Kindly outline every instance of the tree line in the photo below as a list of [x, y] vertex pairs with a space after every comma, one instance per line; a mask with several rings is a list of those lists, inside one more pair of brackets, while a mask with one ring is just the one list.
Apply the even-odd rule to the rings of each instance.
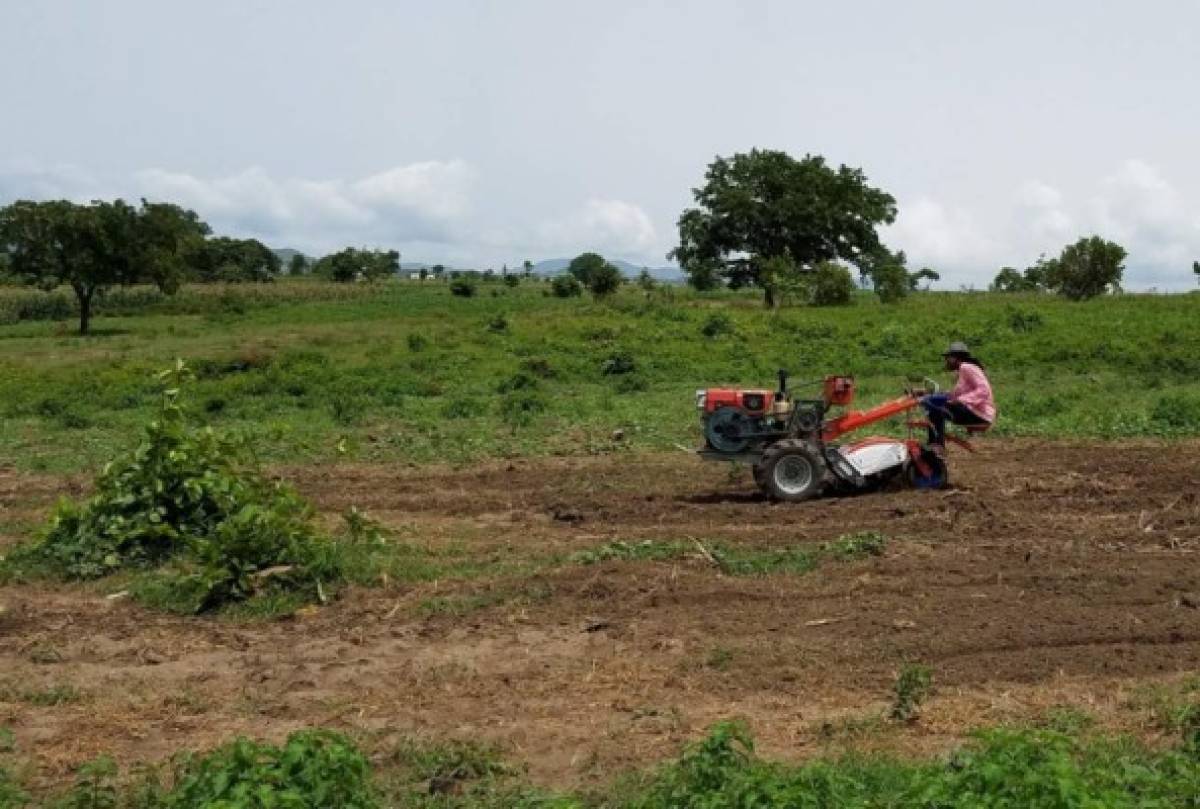
[[[109, 288], [117, 285], [151, 284], [170, 295], [183, 283], [259, 283], [272, 281], [283, 271], [279, 255], [258, 240], [213, 236], [211, 229], [195, 212], [173, 204], [142, 201], [136, 206], [119, 199], [81, 204], [64, 200], [36, 202], [22, 199], [0, 209], [0, 276], [49, 290], [68, 285], [76, 295], [80, 316], [80, 334], [88, 334], [96, 298]], [[373, 280], [397, 274], [400, 268], [400, 254], [395, 250], [383, 251], [348, 248], [310, 263], [301, 254], [292, 257], [288, 270], [294, 274], [308, 272], [333, 281]]]

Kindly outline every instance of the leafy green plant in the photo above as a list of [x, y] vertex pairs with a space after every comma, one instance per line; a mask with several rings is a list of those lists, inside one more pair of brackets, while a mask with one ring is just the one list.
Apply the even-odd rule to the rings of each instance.
[[886, 547], [887, 539], [882, 533], [870, 531], [843, 535], [823, 546], [823, 550], [832, 557], [845, 561], [881, 555]]
[[551, 282], [551, 289], [555, 297], [562, 298], [579, 297], [582, 293], [583, 287], [579, 280], [573, 275], [569, 274], [561, 274], [553, 278]]
[[181, 387], [191, 377], [182, 362], [158, 376], [163, 385], [158, 415], [148, 425], [139, 446], [107, 465], [96, 480], [95, 494], [82, 505], [60, 502], [41, 540], [15, 551], [4, 564], [19, 571], [41, 571], [67, 579], [94, 579], [122, 570], [158, 570], [139, 590], [153, 600], [176, 609], [203, 611], [264, 592], [284, 590], [303, 594], [308, 599], [324, 598], [323, 585], [340, 580], [340, 564], [334, 545], [314, 533], [311, 506], [290, 488], [267, 479], [249, 462], [246, 444], [191, 424], [180, 402]]
[[893, 698], [890, 715], [893, 720], [906, 722], [914, 719], [921, 703], [931, 694], [933, 687], [932, 671], [924, 665], [908, 664], [902, 668], [893, 686]]
[[474, 297], [477, 291], [477, 286], [474, 280], [464, 277], [451, 280], [449, 287], [451, 294], [458, 297]]
[[725, 312], [718, 312], [709, 316], [701, 328], [701, 334], [706, 337], [711, 339], [723, 335], [732, 334], [734, 331], [734, 324], [730, 317]]

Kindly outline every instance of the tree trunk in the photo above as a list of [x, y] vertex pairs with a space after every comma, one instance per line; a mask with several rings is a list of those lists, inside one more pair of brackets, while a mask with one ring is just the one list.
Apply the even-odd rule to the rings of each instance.
[[766, 285], [764, 288], [764, 305], [769, 308], [773, 309], [776, 308], [777, 304], [774, 287], [773, 285]]
[[80, 328], [79, 333], [82, 337], [88, 335], [90, 326], [91, 314], [91, 306], [94, 290], [79, 286], [75, 286], [75, 290], [79, 304], [80, 310]]

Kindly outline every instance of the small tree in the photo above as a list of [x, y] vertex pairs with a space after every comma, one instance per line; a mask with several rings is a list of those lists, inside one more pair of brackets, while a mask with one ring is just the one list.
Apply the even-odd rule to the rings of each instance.
[[1003, 267], [996, 275], [990, 286], [992, 292], [1013, 293], [1027, 291], [1029, 287], [1027, 280], [1019, 271], [1011, 267]]
[[644, 291], [649, 292], [654, 290], [657, 286], [657, 282], [649, 272], [647, 268], [643, 267], [637, 278], [637, 285]]
[[873, 278], [876, 293], [882, 303], [887, 304], [897, 303], [907, 296], [910, 291], [907, 272], [901, 264], [892, 263], [879, 266], [874, 269]]
[[290, 258], [288, 269], [289, 275], [294, 276], [303, 275], [306, 271], [308, 262], [303, 254], [297, 253]]
[[531, 277], [533, 273], [534, 265], [530, 260], [526, 259], [523, 263], [523, 275], [527, 278]]
[[623, 281], [623, 277], [619, 269], [610, 263], [604, 261], [604, 265], [590, 273], [589, 279], [585, 284], [594, 297], [598, 299], [607, 297], [616, 292]]
[[918, 289], [921, 282], [925, 280], [926, 284], [923, 291], [929, 291], [932, 283], [940, 280], [940, 274], [931, 268], [925, 267], [914, 273], [909, 273], [909, 281], [910, 289], [914, 291]]
[[831, 306], [846, 305], [852, 302], [856, 286], [851, 270], [842, 265], [834, 262], [820, 262], [812, 273], [811, 286], [811, 303], [816, 306]]
[[1084, 300], [1110, 292], [1120, 292], [1125, 260], [1127, 253], [1122, 246], [1105, 240], [1098, 236], [1092, 236], [1065, 247], [1059, 258], [1050, 262], [1045, 262], [1045, 287], [1072, 300]]
[[585, 287], [591, 288], [591, 279], [594, 274], [602, 272], [607, 262], [602, 256], [593, 252], [586, 252], [573, 258], [567, 268], [567, 272], [573, 276]]
[[1197, 283], [1200, 284], [1200, 261], [1193, 261], [1192, 268], [1193, 272], [1197, 277]]

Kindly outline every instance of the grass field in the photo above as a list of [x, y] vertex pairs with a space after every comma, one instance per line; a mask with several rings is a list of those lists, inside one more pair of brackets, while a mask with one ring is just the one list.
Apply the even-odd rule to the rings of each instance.
[[[1200, 435], [1200, 296], [1130, 295], [1075, 304], [1046, 297], [920, 293], [897, 307], [883, 307], [865, 295], [851, 308], [763, 310], [754, 294], [702, 296], [678, 288], [647, 293], [628, 288], [609, 304], [547, 297], [545, 284], [483, 285], [475, 299], [453, 298], [444, 284], [399, 283], [367, 287], [283, 281], [266, 287], [189, 288], [175, 298], [134, 290], [114, 295], [92, 338], [71, 337], [71, 323], [35, 320], [0, 327], [0, 457], [24, 470], [79, 471], [98, 466], [142, 422], [154, 400], [153, 372], [181, 357], [199, 374], [194, 403], [213, 423], [251, 430], [265, 458], [282, 461], [325, 461], [338, 456], [389, 462], [461, 462], [477, 458], [606, 452], [628, 447], [662, 449], [697, 439], [691, 391], [715, 383], [772, 386], [776, 369], [787, 367], [798, 381], [837, 372], [856, 374], [864, 402], [893, 396], [910, 376], [939, 375], [941, 349], [952, 339], [965, 339], [988, 365], [1002, 411], [996, 434], [1106, 438]], [[41, 293], [0, 289], [0, 298]]]
[[[59, 497], [81, 498], [97, 469], [134, 445], [161, 401], [155, 373], [182, 357], [197, 377], [184, 392], [197, 419], [247, 434], [273, 478], [288, 480], [315, 507], [314, 532], [337, 542], [345, 583], [329, 601], [259, 599], [206, 615], [164, 610], [134, 570], [76, 583], [0, 573], [0, 807], [248, 807], [303, 794], [308, 806], [485, 807], [1170, 807], [1194, 805], [1200, 779], [1200, 635], [1194, 627], [1200, 598], [1200, 296], [1129, 295], [1074, 304], [1043, 296], [920, 294], [889, 308], [864, 295], [848, 308], [765, 311], [754, 294], [624, 289], [610, 302], [550, 298], [543, 283], [481, 284], [475, 298], [454, 298], [444, 283], [342, 286], [298, 280], [255, 287], [192, 287], [171, 299], [143, 289], [119, 291], [102, 304], [92, 338], [73, 337], [69, 298], [0, 287], [0, 332], [0, 556], [39, 533]], [[833, 372], [856, 374], [864, 404], [895, 395], [911, 376], [937, 375], [946, 342], [967, 340], [989, 367], [1002, 418], [972, 457], [953, 453], [951, 491], [894, 490], [791, 506], [763, 501], [745, 471], [700, 462], [674, 448], [700, 442], [692, 392], [713, 383], [770, 386], [782, 366], [799, 382]]]

